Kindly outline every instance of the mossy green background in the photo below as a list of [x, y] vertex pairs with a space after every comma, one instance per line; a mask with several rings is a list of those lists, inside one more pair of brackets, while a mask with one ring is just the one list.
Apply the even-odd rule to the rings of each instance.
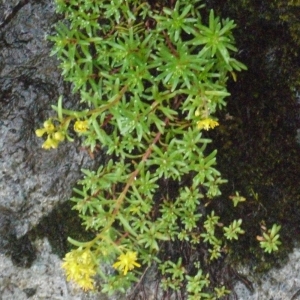
[[[300, 108], [298, 95], [299, 87], [300, 5], [299, 1], [245, 1], [206, 1], [208, 9], [213, 7], [221, 16], [234, 19], [238, 25], [234, 32], [239, 52], [237, 58], [247, 65], [248, 71], [238, 75], [237, 82], [230, 81], [229, 90], [232, 96], [228, 99], [227, 114], [222, 113], [218, 116], [222, 125], [210, 134], [215, 142], [213, 146], [219, 149], [218, 154], [218, 167], [224, 177], [229, 180], [228, 185], [223, 187], [223, 196], [215, 205], [224, 216], [232, 215], [243, 218], [243, 228], [247, 233], [232, 247], [231, 252], [236, 259], [251, 266], [258, 271], [266, 270], [270, 267], [284, 262], [294, 245], [299, 242], [300, 220], [300, 165], [299, 146], [296, 142], [297, 129], [300, 125]], [[271, 255], [264, 254], [255, 238], [261, 230], [260, 225], [263, 221], [269, 228], [272, 223], [282, 224], [281, 234], [282, 245], [279, 252]], [[236, 190], [248, 199], [235, 210], [228, 210], [228, 205], [224, 204], [227, 197]]]

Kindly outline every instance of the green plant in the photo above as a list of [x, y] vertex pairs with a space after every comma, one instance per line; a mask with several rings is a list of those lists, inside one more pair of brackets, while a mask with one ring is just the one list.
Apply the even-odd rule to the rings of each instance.
[[[56, 107], [57, 117], [45, 121], [44, 127], [35, 131], [39, 137], [47, 135], [43, 148], [55, 148], [66, 139], [72, 141], [72, 128], [82, 139], [82, 144], [94, 154], [100, 149], [106, 153], [106, 159], [97, 170], [83, 170], [84, 177], [79, 182], [72, 199], [85, 227], [95, 233], [94, 240], [83, 242], [68, 239], [77, 248], [66, 255], [63, 265], [68, 277], [86, 290], [95, 288], [93, 276], [97, 273], [102, 277], [102, 291], [111, 294], [118, 290], [123, 292], [141, 277], [143, 269], [156, 263], [163, 277], [162, 286], [166, 289], [178, 289], [186, 285], [189, 299], [213, 299], [227, 294], [226, 287], [212, 288], [207, 275], [202, 275], [201, 265], [197, 263], [189, 271], [184, 267], [191, 262], [183, 259], [178, 251], [170, 260], [165, 253], [164, 244], [177, 242], [188, 244], [192, 252], [202, 246], [209, 248], [210, 260], [217, 259], [225, 248], [226, 240], [236, 239], [243, 231], [240, 227], [242, 220], [235, 221], [223, 230], [218, 216], [208, 207], [213, 198], [220, 195], [219, 185], [226, 182], [215, 167], [217, 151], [207, 152], [207, 146], [211, 141], [205, 132], [219, 125], [213, 113], [225, 106], [225, 99], [229, 94], [226, 88], [229, 73], [236, 79], [235, 71], [240, 71], [247, 68], [230, 55], [236, 50], [232, 30], [236, 25], [229, 19], [220, 20], [211, 9], [207, 27], [203, 24], [200, 11], [203, 6], [199, 0], [183, 1], [179, 0], [173, 5], [158, 4], [152, 8], [148, 3], [135, 0], [119, 1], [57, 0], [58, 12], [65, 14], [66, 21], [56, 25], [57, 35], [49, 38], [55, 43], [52, 54], [58, 56], [65, 79], [73, 84], [74, 92], [80, 92], [83, 110], [79, 111], [63, 109], [61, 96]], [[109, 277], [99, 265], [106, 265], [116, 270]], [[233, 206], [243, 200], [237, 193]]]
[[234, 220], [228, 227], [224, 227], [224, 233], [225, 237], [229, 240], [236, 239], [237, 241], [238, 237], [238, 234], [243, 234], [245, 233], [244, 230], [242, 230], [240, 226], [241, 226], [242, 220], [240, 219], [238, 220]]
[[281, 243], [279, 239], [280, 237], [279, 232], [281, 228], [281, 226], [276, 224], [273, 224], [272, 229], [267, 229], [263, 226], [261, 226], [261, 227], [263, 231], [262, 236], [257, 236], [257, 239], [260, 243], [261, 248], [263, 248], [265, 252], [270, 253], [275, 252], [273, 251], [278, 251], [278, 246], [282, 244]]
[[228, 197], [233, 201], [234, 208], [235, 207], [239, 204], [238, 203], [246, 201], [247, 200], [243, 197], [239, 195], [239, 192], [235, 192], [237, 193], [233, 196]]

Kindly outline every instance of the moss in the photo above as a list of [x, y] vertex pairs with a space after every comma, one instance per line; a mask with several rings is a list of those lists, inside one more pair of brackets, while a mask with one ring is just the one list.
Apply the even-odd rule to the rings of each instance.
[[[229, 184], [223, 189], [223, 197], [214, 203], [225, 218], [240, 218], [244, 219], [243, 228], [247, 232], [231, 250], [233, 259], [241, 260], [253, 266], [256, 270], [263, 271], [274, 265], [274, 256], [264, 254], [255, 237], [261, 233], [260, 224], [264, 222], [269, 226], [273, 223], [281, 224], [283, 228], [281, 232], [281, 239], [283, 243], [280, 252], [275, 255], [278, 263], [284, 259], [298, 238], [300, 229], [299, 215], [300, 207], [300, 188], [298, 183], [300, 168], [299, 146], [296, 142], [296, 131], [300, 126], [298, 116], [299, 106], [297, 106], [296, 91], [299, 86], [299, 72], [295, 66], [299, 63], [299, 35], [300, 25], [296, 17], [299, 9], [299, 2], [278, 1], [269, 4], [256, 1], [227, 1], [225, 5], [220, 1], [208, 1], [210, 5], [217, 9], [223, 15], [235, 19], [239, 27], [234, 32], [237, 41], [238, 48], [242, 49], [236, 56], [248, 66], [248, 71], [238, 76], [237, 83], [231, 82], [229, 89], [232, 95], [228, 102], [227, 109], [227, 115], [219, 115], [219, 123], [223, 124], [214, 132], [213, 140], [217, 143], [212, 146], [218, 148], [218, 164], [223, 176], [229, 180]], [[247, 202], [240, 204], [238, 213], [225, 207], [224, 202], [236, 189], [247, 198]]]
[[42, 218], [41, 222], [29, 233], [32, 241], [36, 238], [42, 238], [47, 237], [52, 247], [54, 253], [58, 254], [62, 258], [68, 252], [72, 249], [72, 245], [66, 240], [69, 236], [75, 239], [82, 240], [88, 240], [94, 237], [93, 233], [85, 230], [85, 228], [81, 225], [81, 221], [78, 217], [77, 211], [72, 210], [72, 204], [68, 201], [58, 205], [50, 214]]

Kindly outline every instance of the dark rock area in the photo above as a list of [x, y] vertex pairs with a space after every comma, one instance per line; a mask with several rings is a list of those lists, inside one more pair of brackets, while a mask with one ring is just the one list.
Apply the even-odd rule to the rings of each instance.
[[[218, 169], [229, 182], [222, 190], [222, 197], [214, 203], [222, 218], [243, 218], [243, 227], [246, 232], [237, 243], [232, 244], [232, 254], [239, 261], [243, 260], [245, 264], [251, 264], [256, 271], [265, 271], [271, 267], [284, 264], [288, 255], [299, 240], [300, 224], [300, 148], [297, 142], [297, 131], [300, 127], [299, 111], [300, 69], [299, 51], [300, 47], [299, 39], [295, 39], [295, 32], [300, 32], [300, 3], [296, 1], [234, 1], [208, 0], [208, 8], [214, 8], [221, 17], [235, 20], [237, 26], [233, 32], [239, 51], [234, 56], [247, 65], [248, 70], [237, 75], [237, 82], [230, 78], [227, 84], [232, 97], [228, 98], [227, 113], [220, 112], [219, 117], [220, 126], [211, 135], [214, 141], [214, 147], [218, 149]], [[279, 223], [282, 227], [280, 234], [282, 245], [278, 251], [271, 255], [265, 253], [255, 238], [260, 233], [263, 222], [269, 227]], [[227, 204], [228, 196], [238, 190], [247, 200], [244, 204], [232, 210]]]

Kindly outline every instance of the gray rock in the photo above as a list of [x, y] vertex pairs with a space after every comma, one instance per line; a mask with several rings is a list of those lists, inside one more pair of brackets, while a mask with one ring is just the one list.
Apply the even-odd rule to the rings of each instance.
[[11, 241], [14, 238], [15, 234], [15, 225], [14, 223], [16, 219], [15, 215], [13, 211], [3, 206], [0, 206], [0, 252], [5, 253], [6, 253], [9, 247], [10, 247]]
[[71, 300], [87, 300], [106, 299], [104, 298], [99, 298], [97, 294], [83, 292], [71, 283], [66, 282], [62, 269], [60, 267], [61, 261], [56, 255], [52, 253], [51, 248], [47, 240], [36, 240], [34, 245], [37, 250], [37, 257], [30, 268], [25, 268], [14, 266], [10, 260], [4, 255], [0, 255], [1, 274], [0, 279], [0, 295], [2, 300], [18, 300], [33, 299], [40, 300], [44, 299]]
[[44, 38], [53, 31], [53, 25], [58, 19], [54, 7], [54, 1], [31, 1], [27, 0], [15, 1], [11, 0], [7, 1], [0, 0], [0, 263], [1, 267], [0, 278], [0, 299], [7, 299], [94, 299], [98, 298], [96, 293], [90, 296], [68, 283], [60, 266], [61, 260], [53, 254], [48, 242], [39, 240], [31, 241], [28, 234], [29, 230], [39, 223], [42, 217], [47, 215], [60, 203], [69, 199], [75, 184], [81, 176], [80, 168], [90, 168], [97, 164], [97, 158], [93, 161], [86, 151], [82, 151], [79, 147], [79, 142], [69, 143], [62, 143], [57, 150], [45, 151], [41, 147], [43, 141], [35, 136], [35, 130], [43, 125], [44, 120], [55, 113], [51, 110], [51, 104], [56, 104], [59, 95], [64, 95], [65, 107], [76, 107], [78, 103], [78, 96], [72, 95], [70, 85], [65, 83], [60, 74], [57, 60], [49, 56], [51, 49], [51, 43]]
[[[252, 293], [242, 282], [238, 282], [234, 288], [239, 300], [267, 300], [271, 299], [276, 300], [295, 300], [300, 299], [300, 252], [300, 248], [296, 247], [293, 252], [289, 255], [287, 263], [280, 268], [273, 268], [265, 274], [255, 274], [250, 271], [248, 267], [242, 266], [240, 268], [240, 273], [245, 275], [253, 282], [254, 292]], [[234, 299], [233, 295], [230, 299]]]
[[57, 61], [49, 56], [51, 45], [45, 38], [51, 31], [56, 18], [53, 1], [1, 1], [0, 6], [0, 162], [0, 203], [4, 208], [9, 209], [15, 214], [15, 234], [19, 238], [25, 234], [32, 226], [36, 225], [42, 216], [50, 212], [57, 203], [67, 200], [71, 194], [72, 188], [81, 175], [80, 168], [92, 166], [94, 162], [86, 152], [80, 150], [76, 143], [64, 143], [56, 150], [46, 151], [41, 148], [42, 140], [35, 136], [35, 129], [41, 127], [44, 120], [54, 113], [51, 108], [51, 104], [56, 104], [59, 95], [64, 95], [66, 107], [75, 106], [78, 100], [70, 91], [70, 86], [63, 82]]

